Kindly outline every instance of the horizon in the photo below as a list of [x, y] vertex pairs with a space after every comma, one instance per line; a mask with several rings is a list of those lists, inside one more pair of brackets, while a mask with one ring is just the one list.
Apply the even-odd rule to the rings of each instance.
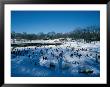
[[[22, 33], [31, 34], [36, 34], [36, 35], [41, 33], [45, 34], [52, 33], [54, 32], [55, 34], [60, 33], [64, 34], [73, 32], [75, 30], [79, 29], [80, 31], [80, 29], [83, 30], [87, 28], [87, 27], [91, 27], [92, 26], [88, 26], [84, 28], [78, 27], [73, 30], [73, 31], [63, 32], [58, 32], [50, 31], [46, 33], [42, 32], [34, 33], [22, 32], [17, 32], [13, 31], [11, 32], [19, 33], [24, 34]], [[101, 27], [95, 26], [96, 28], [100, 28]], [[93, 25], [92, 27], [94, 27]]]

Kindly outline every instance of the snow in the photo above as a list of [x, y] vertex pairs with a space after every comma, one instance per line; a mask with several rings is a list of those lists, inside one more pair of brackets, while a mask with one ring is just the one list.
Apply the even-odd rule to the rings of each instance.
[[[96, 54], [99, 55], [100, 55], [100, 43], [101, 42], [97, 41], [90, 43], [81, 42], [73, 41], [75, 42], [69, 41], [65, 42], [64, 41], [62, 45], [56, 45], [58, 46], [53, 45], [43, 46], [38, 47], [34, 46], [22, 47], [17, 47], [12, 50], [12, 52], [18, 50], [25, 55], [19, 55], [11, 54], [11, 76], [16, 77], [96, 77], [100, 76], [100, 58], [97, 57]], [[93, 70], [93, 73], [78, 73], [79, 69], [88, 69]], [[29, 52], [27, 53], [23, 52], [26, 50]], [[48, 40], [49, 43], [50, 42], [52, 42], [52, 40]], [[61, 52], [62, 54], [62, 56], [58, 56], [60, 55]], [[81, 56], [80, 57], [77, 55], [81, 54]], [[69, 56], [72, 54], [73, 54], [73, 56]], [[35, 41], [34, 41], [32, 42], [37, 42]], [[41, 52], [42, 50], [43, 54]], [[47, 59], [44, 58], [48, 57], [47, 58]], [[98, 61], [95, 60], [98, 59]], [[45, 42], [46, 42], [48, 41], [44, 41]], [[73, 47], [73, 51], [72, 49]], [[58, 53], [57, 51], [58, 49]], [[30, 54], [30, 58], [29, 56]], [[75, 54], [76, 53], [78, 54]]]

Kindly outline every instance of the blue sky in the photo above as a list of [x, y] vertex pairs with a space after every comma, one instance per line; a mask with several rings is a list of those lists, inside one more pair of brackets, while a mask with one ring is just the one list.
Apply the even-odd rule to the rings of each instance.
[[59, 32], [63, 32], [62, 33], [71, 31], [78, 27], [84, 27], [93, 25], [100, 26], [100, 11], [12, 11], [11, 14], [11, 27], [12, 31], [18, 32], [23, 33], [21, 32], [33, 33], [37, 33], [41, 32], [46, 33], [53, 31], [57, 33]]

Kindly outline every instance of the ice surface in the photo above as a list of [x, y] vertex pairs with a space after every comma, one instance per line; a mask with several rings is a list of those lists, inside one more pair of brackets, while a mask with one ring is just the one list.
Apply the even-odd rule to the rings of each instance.
[[[21, 53], [22, 54], [12, 53], [11, 56], [11, 76], [18, 77], [95, 77], [100, 76], [100, 57], [98, 57], [98, 55], [100, 56], [100, 43], [99, 41], [90, 43], [80, 42], [75, 41], [73, 42], [67, 41], [69, 42], [65, 42], [61, 45], [56, 45], [58, 46], [53, 45], [43, 46], [38, 47], [34, 46], [22, 47], [17, 47], [12, 50], [12, 51], [16, 52], [20, 51]], [[88, 72], [82, 73], [78, 71], [83, 70], [88, 71], [86, 70], [94, 71], [91, 73], [86, 73]], [[54, 41], [48, 40], [48, 42], [52, 42]], [[27, 53], [25, 52], [26, 50], [27, 52]], [[33, 42], [35, 42], [34, 40]], [[47, 42], [46, 40], [45, 42]], [[72, 54], [74, 55], [71, 55]]]

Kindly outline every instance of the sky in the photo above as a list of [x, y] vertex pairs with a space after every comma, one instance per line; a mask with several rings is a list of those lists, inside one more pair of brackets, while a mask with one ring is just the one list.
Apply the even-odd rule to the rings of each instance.
[[46, 33], [54, 31], [54, 32], [59, 33], [63, 33], [72, 31], [77, 28], [80, 27], [85, 27], [93, 25], [100, 26], [100, 11], [11, 11], [11, 31], [14, 31], [20, 33], [25, 32], [30, 33], [34, 33], [36, 34], [41, 32]]

